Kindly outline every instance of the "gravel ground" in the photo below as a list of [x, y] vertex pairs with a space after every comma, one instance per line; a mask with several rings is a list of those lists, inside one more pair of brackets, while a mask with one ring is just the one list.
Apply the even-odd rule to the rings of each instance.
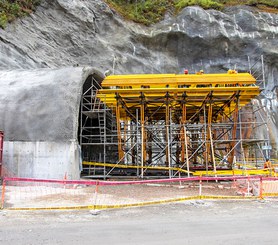
[[[170, 199], [194, 196], [199, 195], [199, 183], [187, 183], [182, 185], [176, 184], [152, 184], [112, 186], [99, 186], [96, 194], [95, 191], [95, 186], [57, 186], [41, 184], [43, 185], [11, 186], [7, 186], [5, 193], [5, 203], [4, 207], [8, 208], [12, 207], [17, 208], [59, 207], [68, 206], [104, 205], [116, 205], [138, 203], [152, 201], [168, 200]], [[202, 185], [202, 195], [239, 196], [238, 192], [239, 186], [235, 187], [232, 182], [217, 183], [213, 182], [208, 183], [204, 182]]]
[[12, 211], [4, 210], [0, 211], [0, 244], [105, 244], [199, 244], [223, 244], [227, 245], [234, 244], [238, 245], [243, 244], [276, 244], [278, 220], [278, 199], [258, 201], [191, 201], [162, 205], [144, 207], [96, 211], [83, 210], [65, 211]]

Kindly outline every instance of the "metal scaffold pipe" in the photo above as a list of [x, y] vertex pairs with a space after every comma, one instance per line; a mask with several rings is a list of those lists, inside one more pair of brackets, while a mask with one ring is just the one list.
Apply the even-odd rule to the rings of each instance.
[[[92, 146], [103, 147], [103, 153], [108, 164], [115, 162], [115, 158], [112, 152], [117, 152], [118, 161], [114, 169], [112, 165], [105, 166], [109, 174], [116, 173], [115, 169], [133, 166], [136, 171], [134, 175], [144, 178], [151, 174], [163, 174], [168, 173], [169, 178], [184, 174], [190, 176], [191, 170], [203, 168], [208, 173], [210, 169], [216, 173], [219, 168], [232, 169], [235, 157], [244, 156], [244, 150], [249, 149], [258, 144], [263, 144], [265, 140], [254, 136], [253, 131], [264, 124], [251, 121], [243, 121], [238, 112], [260, 93], [260, 88], [256, 84], [256, 80], [250, 73], [238, 73], [230, 69], [227, 74], [185, 74], [181, 75], [169, 74], [121, 75], [115, 75], [107, 76], [97, 90], [97, 93], [92, 93], [92, 108], [96, 108], [96, 103], [100, 103], [95, 114], [89, 109], [88, 100], [84, 94], [81, 115], [82, 131], [80, 135], [80, 145], [88, 147]], [[104, 109], [104, 130], [99, 129], [102, 134], [102, 141], [97, 140], [97, 130], [100, 125], [94, 125], [93, 118], [99, 116]], [[245, 114], [253, 116], [252, 112]], [[243, 134], [244, 130], [249, 132]], [[247, 129], [252, 125], [252, 129]], [[131, 169], [129, 174], [133, 174]]]

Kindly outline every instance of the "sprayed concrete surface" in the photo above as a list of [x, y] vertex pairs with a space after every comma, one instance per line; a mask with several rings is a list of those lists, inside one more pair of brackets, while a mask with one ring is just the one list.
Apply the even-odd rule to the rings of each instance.
[[79, 167], [80, 161], [80, 152], [78, 146], [78, 126], [80, 102], [84, 83], [88, 77], [92, 76], [99, 80], [103, 79], [102, 74], [94, 68], [90, 67], [65, 67], [67, 68], [53, 69], [12, 70], [0, 71], [0, 80], [1, 84], [0, 95], [0, 129], [4, 131], [3, 173], [7, 176], [62, 179], [66, 172], [68, 179], [78, 179], [80, 171]]
[[65, 67], [67, 68], [53, 69], [12, 70], [0, 71], [1, 90], [0, 91], [0, 109], [1, 113], [0, 122], [0, 128], [4, 130], [5, 136], [4, 141], [16, 141], [33, 142], [37, 141], [50, 142], [63, 142], [77, 139], [79, 109], [82, 92], [82, 88], [85, 81], [89, 76], [100, 72], [91, 67]]
[[277, 238], [278, 212], [278, 201], [276, 200], [252, 201], [189, 201], [173, 204], [114, 210], [106, 210], [98, 212], [91, 212], [87, 210], [80, 211], [0, 211], [0, 244], [98, 244], [222, 244], [228, 245], [233, 244], [275, 244]]

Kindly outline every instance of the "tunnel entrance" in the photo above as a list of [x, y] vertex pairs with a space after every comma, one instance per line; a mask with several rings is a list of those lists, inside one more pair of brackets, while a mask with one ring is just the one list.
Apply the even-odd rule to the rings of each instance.
[[97, 97], [97, 92], [101, 87], [102, 77], [97, 74], [91, 74], [86, 80], [83, 86], [80, 108], [79, 123], [78, 136], [79, 134], [79, 143], [81, 148], [82, 162], [88, 164], [83, 165], [81, 175], [89, 177], [101, 177], [106, 175], [106, 166], [91, 166], [87, 163], [103, 163], [112, 162], [116, 159], [117, 153], [117, 147], [116, 149], [117, 140], [115, 136], [115, 122], [112, 111], [102, 102]]
[[[165, 176], [173, 177], [194, 174], [198, 170], [207, 175], [210, 170], [215, 173], [219, 170], [227, 170], [245, 167], [256, 147], [268, 142], [260, 137], [255, 126], [250, 128], [250, 124], [256, 125], [255, 119], [259, 109], [250, 103], [252, 98], [259, 94], [260, 88], [255, 85], [256, 79], [248, 73], [239, 73], [230, 70], [225, 74], [187, 74], [183, 75], [169, 74], [121, 75], [110, 75], [102, 82], [92, 75], [84, 83], [80, 109], [80, 121], [79, 140], [83, 156], [83, 170], [82, 174], [92, 178], [110, 178], [110, 176], [135, 176], [139, 178]], [[256, 159], [260, 156], [254, 155]]]

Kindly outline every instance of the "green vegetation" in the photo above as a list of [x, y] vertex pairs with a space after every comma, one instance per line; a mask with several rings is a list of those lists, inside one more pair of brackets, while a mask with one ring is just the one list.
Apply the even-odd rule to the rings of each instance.
[[40, 0], [0, 0], [0, 28], [5, 28], [8, 22], [11, 22], [17, 18], [20, 17], [24, 16], [31, 13], [40, 2]]
[[278, 8], [278, 0], [249, 0], [248, 3], [250, 5], [256, 6], [260, 5], [264, 5], [270, 7]]
[[107, 3], [118, 12], [128, 19], [130, 19], [136, 22], [142, 23], [148, 25], [157, 22], [162, 19], [164, 15], [167, 10], [173, 7], [173, 2], [175, 1], [167, 0], [143, 0], [145, 1], [139, 0], [106, 0]]
[[149, 25], [157, 22], [163, 18], [166, 11], [178, 12], [185, 7], [190, 6], [196, 5], [200, 6], [205, 9], [213, 9], [222, 10], [225, 6], [240, 5], [247, 5], [261, 7], [261, 5], [273, 8], [278, 8], [278, 0], [105, 0], [108, 4], [123, 16], [136, 22], [146, 24], [144, 25]]
[[[104, 0], [113, 8], [123, 16], [136, 22], [141, 23], [148, 25], [155, 23], [161, 20], [165, 16], [166, 11], [177, 12], [184, 8], [184, 7], [196, 5], [200, 6], [205, 9], [214, 9], [221, 10], [224, 6], [241, 5], [247, 5], [260, 7], [264, 6], [277, 9], [273, 11], [278, 13], [278, 0]], [[0, 28], [5, 28], [8, 22], [11, 22], [17, 18], [24, 16], [33, 12], [41, 0], [0, 0]]]
[[183, 8], [188, 6], [197, 5], [205, 9], [218, 9], [218, 10], [222, 8], [224, 6], [219, 2], [221, 1], [213, 0], [178, 0], [180, 1], [175, 1], [175, 7], [179, 10]]

